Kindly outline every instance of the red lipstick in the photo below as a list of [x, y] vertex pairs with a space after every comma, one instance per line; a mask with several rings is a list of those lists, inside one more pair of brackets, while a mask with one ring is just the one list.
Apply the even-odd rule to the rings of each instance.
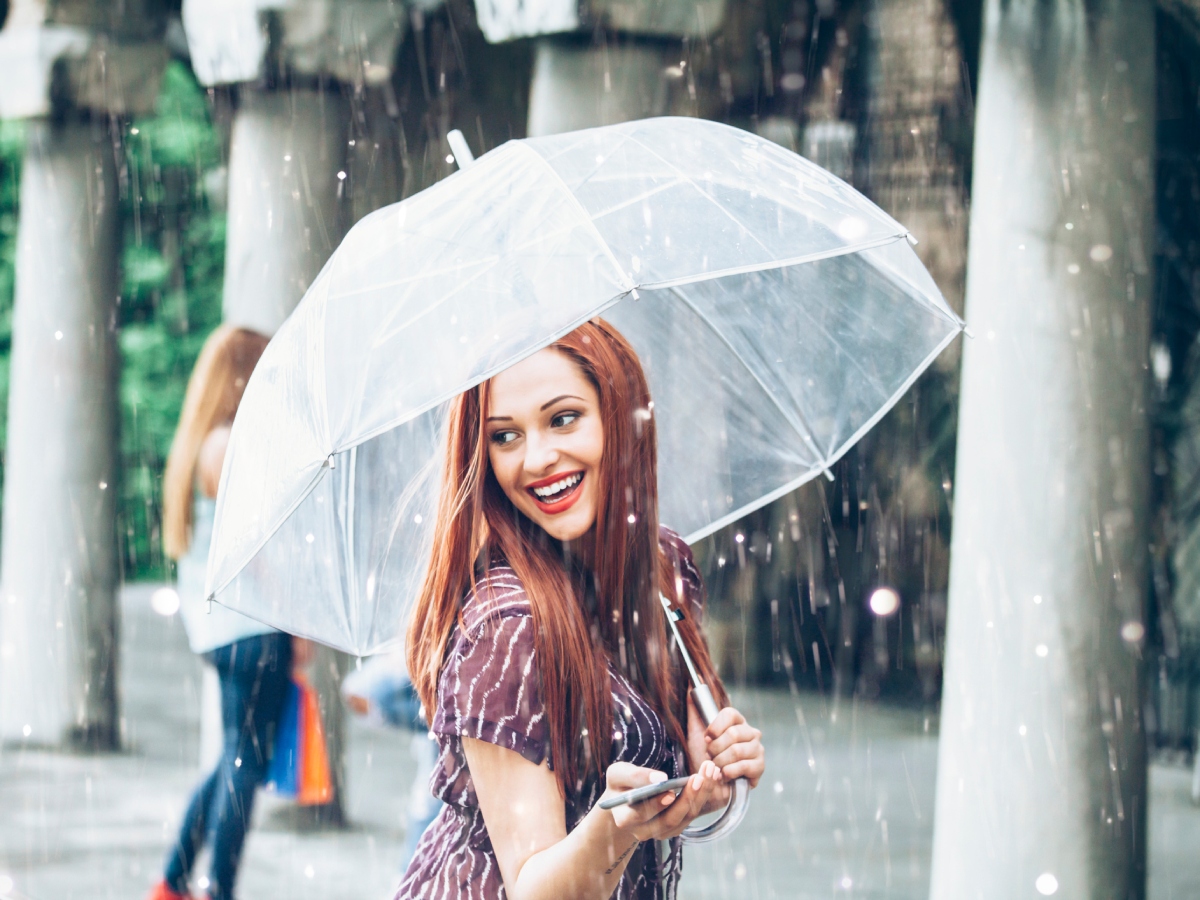
[[[581, 495], [581, 489], [585, 476], [583, 469], [557, 473], [526, 485], [525, 489], [540, 511], [549, 515], [555, 515], [563, 513], [572, 507]], [[558, 483], [573, 478], [577, 480], [548, 497], [537, 496], [535, 489], [550, 487]]]

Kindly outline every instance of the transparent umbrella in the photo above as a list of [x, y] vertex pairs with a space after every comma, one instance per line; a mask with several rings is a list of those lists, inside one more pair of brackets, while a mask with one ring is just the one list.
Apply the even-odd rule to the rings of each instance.
[[692, 542], [824, 472], [890, 408], [963, 326], [914, 254], [907, 230], [846, 184], [799, 156], [754, 135], [709, 120], [662, 118], [507, 143], [421, 194], [367, 216], [351, 230], [266, 351], [240, 405], [222, 476], [206, 587], [216, 601], [277, 627], [362, 656], [396, 641], [426, 563], [440, 477], [440, 438], [450, 399], [598, 315], [613, 323], [637, 349], [649, 380], [659, 438], [660, 518]]

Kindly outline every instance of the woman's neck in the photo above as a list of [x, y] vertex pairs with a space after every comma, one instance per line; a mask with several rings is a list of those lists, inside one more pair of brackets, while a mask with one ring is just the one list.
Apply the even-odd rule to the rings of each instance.
[[570, 565], [578, 565], [594, 575], [594, 566], [597, 555], [595, 544], [595, 526], [575, 541], [566, 541], [562, 543], [564, 560]]

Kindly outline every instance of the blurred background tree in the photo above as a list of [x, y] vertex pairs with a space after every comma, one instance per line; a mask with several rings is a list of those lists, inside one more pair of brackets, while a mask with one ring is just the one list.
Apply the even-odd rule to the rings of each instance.
[[184, 63], [173, 61], [167, 68], [154, 116], [133, 121], [127, 136], [121, 200], [124, 246], [119, 342], [123, 361], [121, 384], [123, 482], [119, 518], [125, 579], [169, 575], [160, 540], [161, 476], [191, 369], [204, 339], [220, 321], [225, 238], [224, 183], [219, 136], [204, 92]]
[[[160, 534], [161, 477], [189, 374], [205, 337], [220, 322], [225, 224], [220, 143], [205, 94], [184, 62], [174, 61], [167, 67], [154, 116], [134, 120], [127, 132], [121, 178], [120, 212], [124, 241], [122, 290], [119, 305], [119, 342], [123, 364], [120, 393], [123, 475], [119, 516], [124, 578], [168, 577], [170, 567], [162, 552]], [[0, 121], [0, 409], [7, 409], [8, 381], [20, 173], [26, 133], [20, 121]], [[5, 417], [0, 415], [0, 447], [4, 444]]]

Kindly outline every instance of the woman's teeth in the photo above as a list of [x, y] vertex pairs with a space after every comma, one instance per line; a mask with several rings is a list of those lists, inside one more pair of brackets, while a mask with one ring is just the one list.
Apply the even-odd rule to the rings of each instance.
[[535, 495], [540, 499], [548, 499], [561, 492], [569, 489], [575, 486], [583, 478], [582, 473], [574, 473], [563, 478], [549, 485], [542, 487], [536, 487], [532, 489]]

